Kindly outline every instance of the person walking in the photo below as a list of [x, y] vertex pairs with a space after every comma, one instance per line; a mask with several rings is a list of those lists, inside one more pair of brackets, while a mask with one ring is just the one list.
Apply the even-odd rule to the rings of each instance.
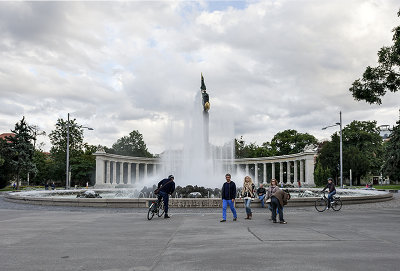
[[246, 211], [247, 217], [244, 219], [248, 219], [251, 220], [252, 218], [251, 205], [251, 201], [254, 199], [255, 195], [255, 186], [250, 176], [246, 176], [244, 179], [243, 188], [241, 194], [242, 198], [244, 199], [244, 203]]
[[259, 188], [257, 190], [257, 194], [259, 199], [261, 203], [261, 207], [264, 208], [265, 208], [265, 205], [264, 201], [266, 194], [266, 190], [263, 186], [263, 184], [260, 184]]
[[223, 219], [219, 222], [226, 222], [226, 214], [227, 206], [228, 204], [233, 214], [233, 221], [237, 221], [237, 214], [234, 205], [234, 203], [236, 195], [236, 187], [235, 183], [231, 180], [231, 174], [228, 173], [225, 175], [226, 181], [223, 185], [221, 193], [223, 206]]
[[328, 190], [328, 204], [327, 209], [329, 209], [333, 200], [333, 195], [337, 194], [336, 193], [336, 190], [335, 185], [332, 178], [328, 178], [328, 182], [324, 189], [322, 191], [324, 192], [327, 188]]
[[175, 190], [175, 186], [174, 177], [173, 175], [169, 175], [168, 178], [161, 180], [158, 184], [158, 194], [163, 200], [164, 204], [164, 208], [165, 212], [164, 217], [166, 219], [171, 217], [168, 214], [168, 207], [169, 195], [173, 195], [172, 194]]
[[271, 196], [272, 215], [271, 218], [273, 223], [277, 223], [276, 216], [277, 211], [278, 209], [280, 224], [287, 224], [287, 223], [283, 218], [283, 207], [284, 203], [285, 195], [284, 191], [278, 188]]

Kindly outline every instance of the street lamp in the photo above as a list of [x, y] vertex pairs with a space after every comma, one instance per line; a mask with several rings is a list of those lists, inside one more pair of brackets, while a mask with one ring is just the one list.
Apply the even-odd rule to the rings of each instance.
[[[69, 118], [70, 114], [68, 112], [67, 125], [67, 143], [66, 160], [66, 189], [68, 189], [70, 188], [69, 169], [69, 126]], [[83, 126], [79, 127], [81, 128], [85, 128], [89, 130], [94, 130], [94, 129], [89, 127]]]
[[343, 187], [343, 157], [342, 140], [342, 114], [340, 110], [340, 122], [337, 123], [333, 125], [327, 126], [322, 128], [322, 130], [326, 130], [328, 128], [340, 125], [340, 184], [342, 189]]

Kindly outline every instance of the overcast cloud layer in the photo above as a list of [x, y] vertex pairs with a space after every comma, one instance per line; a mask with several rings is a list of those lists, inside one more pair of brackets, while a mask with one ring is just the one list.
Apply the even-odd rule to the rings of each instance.
[[[200, 86], [200, 75], [202, 71], [211, 99], [211, 115], [233, 119], [235, 136], [259, 144], [270, 140], [276, 132], [292, 129], [313, 134], [319, 139], [328, 138], [336, 129], [321, 131], [321, 127], [338, 122], [341, 109], [345, 126], [353, 120], [376, 120], [378, 125], [387, 124], [393, 125], [399, 117], [400, 93], [385, 95], [381, 107], [354, 101], [348, 89], [353, 81], [361, 76], [367, 65], [376, 66], [377, 52], [383, 45], [391, 45], [392, 30], [400, 21], [396, 15], [400, 7], [397, 1], [384, 0], [318, 1], [207, 2], [95, 2], [0, 2], [0, 133], [9, 131], [25, 115], [27, 121], [50, 133], [59, 117], [66, 119], [68, 111], [82, 125], [93, 127], [96, 131], [84, 131], [87, 143], [110, 146], [118, 139], [135, 129], [141, 131], [151, 153], [161, 153], [165, 148], [165, 140], [170, 122], [180, 123], [188, 111]], [[49, 139], [42, 137], [37, 139], [46, 143], [45, 150], [50, 148]]]

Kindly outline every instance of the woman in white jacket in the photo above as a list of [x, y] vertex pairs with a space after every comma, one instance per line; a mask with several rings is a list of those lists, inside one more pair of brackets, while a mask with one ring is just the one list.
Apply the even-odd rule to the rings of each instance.
[[252, 218], [252, 214], [250, 206], [251, 205], [251, 201], [254, 199], [255, 195], [255, 186], [251, 178], [252, 177], [246, 176], [244, 179], [243, 188], [241, 194], [242, 198], [244, 199], [244, 203], [246, 208], [247, 217], [244, 219], [250, 219]]

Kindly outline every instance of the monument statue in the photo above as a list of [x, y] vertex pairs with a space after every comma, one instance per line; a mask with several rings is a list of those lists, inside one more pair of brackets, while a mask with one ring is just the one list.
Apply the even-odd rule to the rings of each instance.
[[201, 73], [201, 86], [202, 98], [203, 110], [206, 112], [208, 112], [210, 108], [209, 96], [207, 92], [206, 91], [206, 87], [204, 81], [203, 75]]

